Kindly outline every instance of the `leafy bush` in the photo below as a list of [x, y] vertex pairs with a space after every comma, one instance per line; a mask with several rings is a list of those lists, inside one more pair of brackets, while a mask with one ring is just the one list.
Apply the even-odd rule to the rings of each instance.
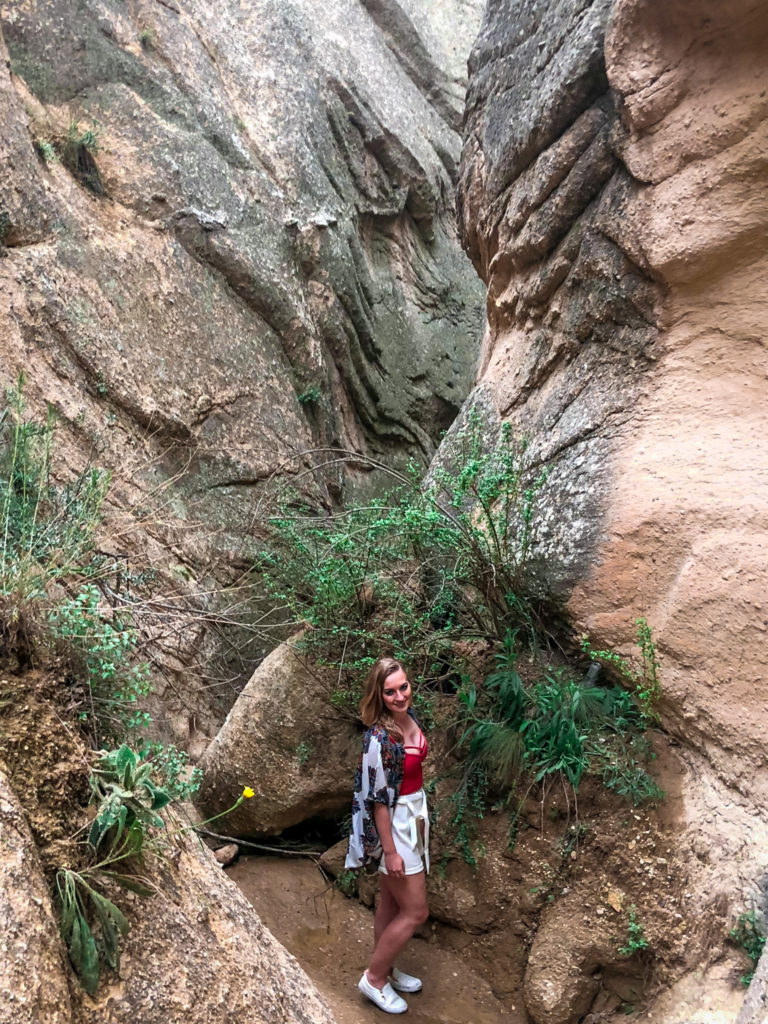
[[748, 987], [752, 979], [766, 943], [766, 936], [757, 919], [754, 909], [752, 910], [740, 913], [734, 927], [728, 932], [728, 937], [731, 942], [746, 953], [751, 960], [753, 965], [752, 969], [740, 978], [743, 987]]
[[100, 591], [94, 584], [86, 584], [76, 595], [55, 605], [50, 614], [50, 625], [54, 636], [66, 642], [71, 656], [78, 662], [79, 676], [86, 684], [88, 709], [81, 712], [81, 719], [93, 718], [93, 727], [114, 739], [149, 724], [149, 713], [136, 709], [136, 701], [150, 692], [151, 686], [148, 665], [134, 661], [137, 642], [136, 634], [125, 619], [115, 614], [110, 622], [100, 615]]
[[339, 671], [340, 685], [334, 703], [353, 706], [360, 694], [354, 683], [341, 681], [341, 670], [365, 670], [383, 651], [408, 660], [416, 679], [435, 680], [444, 672], [451, 646], [456, 639], [501, 639], [509, 625], [532, 622], [526, 575], [536, 502], [545, 474], [531, 477], [524, 465], [525, 445], [515, 442], [508, 424], [502, 428], [495, 446], [485, 451], [479, 422], [473, 417], [458, 438], [458, 470], [439, 470], [422, 486], [414, 475], [393, 474], [397, 484], [389, 495], [330, 514], [311, 507], [298, 494], [282, 495], [277, 509], [263, 523], [268, 538], [254, 568], [273, 599], [275, 610], [287, 611], [297, 625], [308, 626], [302, 644]]

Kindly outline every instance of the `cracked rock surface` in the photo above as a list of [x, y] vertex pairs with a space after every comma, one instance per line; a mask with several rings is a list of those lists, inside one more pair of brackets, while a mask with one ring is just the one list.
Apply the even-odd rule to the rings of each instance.
[[[766, 864], [759, 821], [768, 801], [763, 683], [768, 673], [768, 515], [767, 298], [763, 282], [767, 273], [768, 25], [764, 4], [746, 0], [727, 6], [682, 0], [660, 5], [644, 0], [584, 0], [580, 3], [498, 0], [489, 4], [472, 54], [458, 201], [462, 239], [488, 289], [486, 330], [476, 387], [464, 410], [475, 406], [489, 439], [506, 419], [529, 436], [532, 460], [552, 463], [539, 518], [538, 569], [562, 600], [577, 631], [629, 655], [633, 650], [635, 619], [643, 614], [652, 626], [661, 661], [662, 722], [697, 769], [684, 780], [681, 839], [698, 871], [692, 906], [728, 906], [720, 915], [723, 934], [744, 906], [763, 907]], [[713, 1022], [732, 1018], [733, 1004], [681, 983], [678, 1009], [670, 996], [653, 1020]], [[538, 1024], [570, 1019], [566, 985], [531, 1014]], [[739, 806], [738, 857], [725, 857], [718, 822]], [[436, 458], [451, 462], [451, 433]], [[715, 801], [706, 814], [700, 814], [704, 791]]]
[[[24, 371], [26, 408], [40, 414], [49, 402], [59, 414], [58, 448], [68, 470], [90, 463], [113, 470], [108, 506], [119, 519], [120, 554], [172, 575], [177, 589], [206, 577], [205, 590], [241, 571], [253, 553], [246, 543], [260, 492], [303, 451], [339, 445], [391, 464], [428, 460], [469, 390], [481, 331], [483, 287], [459, 246], [453, 212], [467, 56], [481, 15], [477, 0], [338, 2], [261, 0], [179, 3], [174, 0], [11, 0], [0, 8], [0, 118], [6, 143], [0, 158], [0, 384], [8, 386]], [[190, 666], [208, 641], [193, 629], [161, 656], [178, 689], [196, 686]], [[363, 492], [372, 485], [364, 461], [344, 474], [334, 465], [314, 477], [318, 501], [329, 507], [348, 485]], [[172, 729], [186, 746], [188, 712], [179, 707]], [[206, 695], [201, 693], [199, 723], [205, 720]]]

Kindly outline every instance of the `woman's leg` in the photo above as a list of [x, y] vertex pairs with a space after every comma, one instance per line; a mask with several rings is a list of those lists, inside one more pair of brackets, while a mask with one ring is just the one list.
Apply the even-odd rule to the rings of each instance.
[[415, 931], [429, 916], [426, 898], [425, 872], [395, 878], [388, 875], [381, 875], [382, 899], [386, 888], [389, 896], [397, 906], [397, 914], [383, 929], [376, 939], [374, 949], [367, 972], [368, 979], [375, 987], [380, 988], [385, 984], [390, 970], [398, 954], [413, 935]]
[[397, 915], [399, 910], [398, 905], [386, 883], [387, 876], [381, 874], [379, 875], [381, 882], [379, 899], [374, 916], [374, 949], [381, 935], [386, 928]]

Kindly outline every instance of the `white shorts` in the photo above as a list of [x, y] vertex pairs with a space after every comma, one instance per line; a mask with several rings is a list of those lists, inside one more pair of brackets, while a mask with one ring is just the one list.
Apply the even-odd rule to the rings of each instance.
[[[426, 796], [422, 788], [414, 793], [399, 797], [391, 817], [392, 835], [396, 851], [403, 858], [405, 875], [417, 874], [422, 871], [429, 872], [429, 820]], [[387, 874], [383, 855], [378, 870], [381, 874]], [[422, 839], [420, 823], [423, 823], [424, 834]]]

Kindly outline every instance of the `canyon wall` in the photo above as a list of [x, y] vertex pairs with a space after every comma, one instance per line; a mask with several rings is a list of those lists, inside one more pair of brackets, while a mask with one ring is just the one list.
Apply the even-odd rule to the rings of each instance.
[[[0, 112], [7, 144], [0, 159], [0, 385], [11, 386], [23, 370], [27, 411], [40, 414], [48, 403], [58, 415], [57, 475], [94, 464], [113, 471], [103, 549], [163, 578], [164, 616], [215, 590], [249, 565], [254, 510], [264, 486], [276, 477], [296, 475], [300, 453], [330, 447], [351, 448], [365, 457], [343, 473], [328, 454], [313, 457], [326, 468], [297, 479], [323, 505], [333, 504], [348, 485], [370, 487], [367, 456], [391, 464], [427, 460], [470, 389], [481, 331], [483, 289], [457, 242], [453, 212], [467, 56], [479, 22], [480, 3], [454, 0], [437, 5], [375, 0], [320, 4], [317, 0], [177, 3], [173, 0], [12, 0], [0, 7]], [[215, 673], [206, 659], [212, 633], [203, 620], [184, 625], [182, 616], [165, 634], [158, 658], [177, 693], [199, 690], [196, 699], [175, 700], [174, 729], [183, 743], [191, 706], [202, 723], [212, 693], [231, 703], [233, 685], [248, 677], [264, 643]]]
[[748, 0], [729, 6], [682, 2], [660, 5], [643, 2], [542, 3], [490, 3], [472, 55], [459, 204], [464, 245], [488, 287], [486, 331], [475, 402], [486, 417], [510, 420], [531, 437], [534, 459], [551, 461], [548, 510], [543, 513], [540, 556], [551, 585], [561, 594], [578, 629], [619, 648], [631, 646], [635, 617], [645, 615], [654, 628], [663, 663], [664, 723], [684, 744], [705, 754], [724, 783], [764, 808], [768, 799], [763, 698], [768, 661], [766, 591], [768, 567], [767, 347], [768, 295], [761, 285], [766, 269], [768, 122], [768, 17], [762, 4]]
[[[472, 54], [458, 203], [463, 244], [488, 288], [486, 325], [478, 380], [464, 410], [475, 409], [491, 434], [506, 420], [529, 437], [533, 464], [551, 464], [538, 522], [537, 568], [562, 604], [576, 632], [635, 657], [635, 619], [644, 615], [652, 626], [661, 661], [662, 723], [679, 752], [682, 796], [677, 806], [679, 851], [690, 867], [687, 911], [720, 908], [724, 936], [729, 913], [752, 907], [762, 916], [768, 887], [765, 817], [768, 800], [765, 697], [768, 685], [768, 293], [763, 285], [768, 269], [768, 11], [756, 0], [741, 0], [731, 5], [690, 1], [598, 0], [583, 3], [491, 0]], [[724, 1020], [732, 982], [725, 978], [705, 996], [670, 992], [654, 1020]], [[436, 460], [450, 459], [450, 434]]]

